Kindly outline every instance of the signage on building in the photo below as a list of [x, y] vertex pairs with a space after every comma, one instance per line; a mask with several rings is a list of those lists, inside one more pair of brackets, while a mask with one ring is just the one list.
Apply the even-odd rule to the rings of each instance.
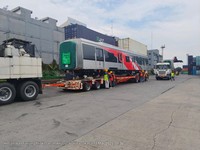
[[104, 39], [99, 37], [96, 37], [97, 42], [104, 42]]

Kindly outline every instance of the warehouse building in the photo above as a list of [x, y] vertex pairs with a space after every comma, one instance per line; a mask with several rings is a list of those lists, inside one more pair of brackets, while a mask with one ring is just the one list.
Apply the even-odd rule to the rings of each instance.
[[159, 62], [161, 62], [163, 60], [162, 55], [159, 54], [159, 50], [157, 49], [151, 49], [153, 50], [149, 50], [147, 51], [148, 57], [148, 63], [149, 69], [154, 69], [156, 64]]
[[2, 41], [7, 40], [13, 38], [19, 39], [32, 42], [35, 46], [35, 55], [37, 56], [41, 56], [44, 63], [48, 64], [55, 60], [58, 62], [58, 53], [59, 43], [64, 40], [64, 29], [59, 27], [57, 27], [56, 22], [57, 24], [57, 20], [47, 17], [39, 20], [36, 18], [31, 18], [32, 11], [21, 7], [18, 7], [10, 11], [5, 9], [0, 9], [0, 43], [2, 43]]

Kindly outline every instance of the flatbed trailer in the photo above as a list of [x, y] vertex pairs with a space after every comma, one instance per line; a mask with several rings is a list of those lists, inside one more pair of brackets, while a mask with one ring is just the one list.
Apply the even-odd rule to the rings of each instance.
[[[94, 89], [99, 90], [99, 89], [104, 87], [104, 82], [103, 77], [99, 77], [95, 78], [91, 77], [87, 77], [87, 78], [80, 79], [66, 80], [61, 80], [56, 83], [47, 84], [43, 84], [43, 88], [48, 87], [58, 87], [63, 89], [64, 90], [76, 90], [91, 91], [89, 90]], [[146, 81], [148, 80], [148, 76], [145, 76], [144, 80], [140, 80], [140, 75], [138, 74], [135, 75], [123, 76], [116, 75], [115, 77], [115, 81], [114, 81], [116, 84], [128, 82], [133, 82], [137, 83], [139, 82]]]
[[43, 88], [48, 87], [58, 87], [63, 89], [64, 90], [79, 90], [88, 91], [92, 88], [97, 90], [101, 88], [101, 87], [104, 83], [103, 78], [101, 77], [97, 78], [87, 77], [88, 78], [81, 79], [65, 80], [61, 80], [56, 83], [47, 84], [43, 84]]

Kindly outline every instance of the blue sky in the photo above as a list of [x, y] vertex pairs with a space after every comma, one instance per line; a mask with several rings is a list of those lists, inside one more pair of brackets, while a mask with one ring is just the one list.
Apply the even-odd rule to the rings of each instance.
[[187, 64], [186, 54], [196, 55], [200, 55], [200, 1], [198, 0], [122, 0], [41, 0], [28, 1], [26, 0], [0, 0], [0, 7], [2, 8], [8, 5], [8, 11], [18, 6], [24, 7], [33, 11], [32, 17], [43, 18], [48, 16], [58, 20], [58, 25], [60, 25], [67, 20], [67, 16], [78, 20], [86, 24], [89, 28], [108, 35], [116, 36], [122, 38], [129, 37], [147, 45], [148, 49], [157, 49], [161, 50], [160, 46], [165, 44], [166, 48], [164, 50], [164, 58], [172, 58], [175, 56], [185, 61], [183, 62]]

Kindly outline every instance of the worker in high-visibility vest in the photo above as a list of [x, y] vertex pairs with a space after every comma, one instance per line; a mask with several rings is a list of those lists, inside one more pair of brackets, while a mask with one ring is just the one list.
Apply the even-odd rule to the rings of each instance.
[[109, 70], [105, 69], [104, 76], [105, 88], [108, 89], [109, 87], [109, 78], [108, 71]]
[[174, 70], [172, 70], [171, 75], [171, 80], [175, 80], [175, 75]]

